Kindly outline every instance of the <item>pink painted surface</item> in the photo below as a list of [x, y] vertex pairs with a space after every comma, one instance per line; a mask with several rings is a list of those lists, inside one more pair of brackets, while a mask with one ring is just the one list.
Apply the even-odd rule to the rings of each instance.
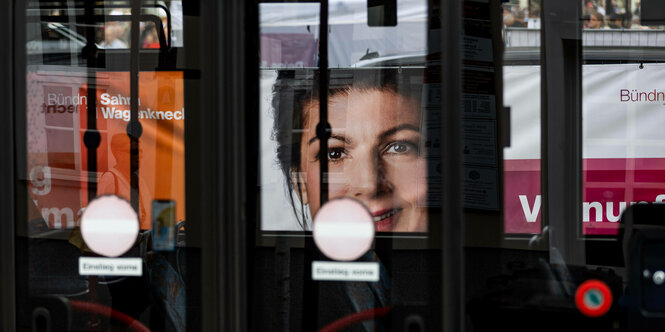
[[[665, 158], [608, 158], [606, 159], [584, 159], [583, 164], [583, 220], [577, 221], [582, 224], [583, 234], [590, 235], [616, 235], [618, 230], [620, 211], [634, 202], [665, 202]], [[541, 193], [540, 182], [540, 159], [527, 159], [525, 160], [505, 160], [504, 214], [505, 218], [504, 229], [505, 233], [531, 234], [540, 232], [541, 224], [541, 214], [536, 200]], [[534, 221], [528, 223], [529, 216]]]

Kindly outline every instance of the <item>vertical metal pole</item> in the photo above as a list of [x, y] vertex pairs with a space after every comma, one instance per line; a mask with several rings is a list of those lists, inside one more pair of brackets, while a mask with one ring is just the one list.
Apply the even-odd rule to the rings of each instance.
[[[321, 0], [320, 4], [319, 47], [318, 51], [319, 55], [318, 70], [319, 100], [319, 122], [316, 128], [316, 135], [319, 141], [319, 156], [320, 206], [324, 205], [328, 199], [328, 139], [331, 135], [331, 128], [328, 122], [328, 0]], [[312, 279], [310, 267], [312, 266], [312, 262], [318, 258], [320, 254], [311, 236], [306, 238], [305, 243], [304, 264], [305, 270], [303, 293], [303, 330], [314, 331], [318, 329], [318, 297], [319, 291], [317, 282]]]
[[462, 30], [461, 20], [462, 12], [462, 0], [441, 0], [440, 4], [441, 30], [441, 84], [441, 112], [442, 170], [443, 180], [442, 193], [443, 225], [441, 233], [443, 253], [443, 295], [443, 332], [455, 332], [464, 331], [464, 284], [463, 280], [464, 269], [462, 248], [464, 235], [463, 227], [464, 223], [462, 209], [462, 169], [461, 112], [461, 42], [460, 37]]
[[580, 265], [585, 264], [585, 250], [584, 243], [578, 240], [580, 229], [582, 198], [581, 188], [582, 180], [582, 131], [581, 127], [582, 91], [581, 80], [582, 42], [581, 6], [576, 0], [544, 1], [542, 5], [543, 11], [543, 23], [541, 33], [543, 44], [543, 67], [541, 80], [542, 162], [541, 186], [543, 195], [542, 208], [543, 223], [550, 226], [550, 248], [556, 248], [565, 262], [569, 264]]
[[[15, 274], [15, 208], [14, 185], [15, 181], [14, 156], [15, 152], [14, 139], [14, 114], [21, 114], [14, 101], [14, 66], [13, 51], [25, 57], [25, 43], [15, 42], [15, 40], [23, 42], [25, 37], [15, 38], [14, 32], [25, 31], [25, 21], [19, 18], [25, 17], [25, 11], [20, 10], [22, 2], [18, 2], [16, 14], [13, 10], [12, 1], [5, 1], [0, 4], [0, 20], [9, 50], [4, 52], [0, 52], [0, 78], [2, 79], [0, 95], [1, 100], [5, 101], [6, 110], [0, 113], [0, 139], [1, 145], [0, 152], [3, 156], [0, 166], [0, 188], [3, 188], [0, 195], [0, 211], [3, 211], [3, 221], [0, 227], [0, 295], [0, 331], [16, 331], [16, 306], [15, 297], [16, 293]], [[24, 25], [14, 30], [15, 16], [18, 23]], [[23, 67], [18, 67], [17, 74], [25, 73]], [[17, 46], [22, 48], [20, 51], [16, 50]], [[20, 88], [15, 91], [26, 91]], [[18, 80], [18, 82], [25, 82], [25, 80]]]
[[331, 128], [328, 122], [328, 0], [321, 0], [320, 11], [319, 40], [319, 62], [318, 66], [319, 74], [319, 122], [316, 129], [316, 135], [319, 140], [320, 152], [320, 205], [322, 206], [328, 199], [328, 140], [331, 135]]
[[[95, 41], [96, 33], [95, 28], [94, 9], [95, 3], [91, 1], [86, 1], [84, 9], [86, 26], [86, 45], [83, 53], [86, 61], [87, 73], [87, 96], [86, 131], [84, 135], [84, 142], [87, 152], [87, 183], [88, 205], [97, 195], [97, 150], [101, 141], [101, 136], [97, 128], [96, 89], [96, 81], [98, 50]], [[96, 276], [90, 276], [90, 297], [93, 301], [97, 299], [97, 285], [98, 280]], [[90, 314], [90, 318], [89, 323], [96, 324], [99, 318], [94, 314]]]
[[96, 72], [97, 58], [98, 54], [95, 42], [94, 2], [86, 1], [84, 9], [86, 26], [86, 36], [87, 42], [83, 53], [85, 57], [87, 70], [87, 116], [86, 131], [84, 135], [84, 141], [87, 152], [87, 185], [88, 203], [96, 197], [97, 193], [97, 151], [100, 141], [100, 135], [97, 129], [96, 123], [97, 119], [96, 112]]
[[131, 20], [130, 63], [130, 120], [127, 131], [130, 139], [130, 201], [132, 206], [140, 217], [139, 188], [139, 138], [142, 132], [138, 116], [139, 96], [139, 51], [140, 43], [139, 39], [140, 33], [140, 20], [141, 0], [131, 0]]
[[220, 270], [223, 276], [219, 281], [224, 301], [223, 312], [223, 330], [240, 332], [248, 330], [247, 284], [247, 259], [246, 226], [248, 222], [245, 211], [246, 197], [255, 192], [247, 193], [248, 187], [246, 183], [247, 157], [251, 152], [247, 151], [245, 127], [247, 112], [240, 111], [248, 108], [250, 95], [247, 87], [259, 81], [247, 79], [248, 73], [246, 69], [248, 65], [257, 66], [258, 58], [250, 57], [258, 55], [258, 50], [253, 50], [248, 46], [246, 8], [249, 2], [236, 0], [234, 1], [222, 1], [222, 42], [219, 52], [224, 55], [221, 78], [233, 77], [233, 80], [222, 80], [222, 122], [217, 125], [223, 132], [222, 141], [216, 147], [216, 155], [219, 159], [225, 174], [221, 190], [225, 192], [220, 198], [224, 208], [221, 231], [224, 236], [225, 244], [221, 247], [223, 259]]
[[[199, 100], [185, 99], [187, 107], [193, 106], [201, 112], [189, 112], [185, 123], [186, 129], [187, 215], [195, 217], [192, 228], [199, 234], [193, 234], [200, 240], [201, 258], [201, 309], [191, 311], [194, 317], [187, 316], [188, 330], [197, 331], [196, 325], [200, 324], [203, 331], [248, 331], [247, 296], [247, 241], [246, 229], [248, 221], [245, 212], [249, 188], [246, 182], [247, 156], [254, 153], [247, 148], [245, 128], [247, 113], [250, 98], [248, 86], [257, 84], [257, 73], [248, 74], [248, 67], [256, 67], [258, 50], [251, 47], [247, 39], [247, 7], [256, 4], [240, 0], [217, 1], [213, 0], [202, 0], [199, 7], [188, 1], [185, 17], [185, 22], [196, 31], [187, 35], [187, 59], [193, 68], [200, 68], [201, 77], [199, 81], [186, 79], [186, 95], [197, 96]], [[200, 314], [201, 322], [195, 322]]]
[[[186, 68], [194, 68], [193, 72], [200, 76], [188, 75], [186, 70], [184, 86], [185, 97], [184, 101], [186, 110], [201, 110], [188, 112], [185, 121], [185, 170], [187, 234], [188, 268], [194, 265], [193, 273], [187, 273], [187, 331], [234, 331], [228, 326], [222, 324], [226, 319], [224, 308], [231, 300], [223, 296], [223, 288], [226, 283], [224, 272], [226, 259], [223, 255], [223, 246], [227, 245], [229, 234], [223, 231], [223, 225], [238, 222], [232, 219], [225, 219], [223, 214], [224, 192], [232, 188], [224, 188], [223, 177], [228, 170], [221, 168], [222, 156], [217, 156], [218, 146], [224, 142], [221, 133], [226, 130], [223, 114], [224, 108], [222, 94], [226, 93], [220, 83], [223, 73], [222, 68], [227, 57], [219, 51], [229, 45], [222, 45], [223, 38], [221, 33], [227, 17], [222, 15], [222, 5], [236, 1], [199, 0], [183, 2], [183, 32], [187, 45], [183, 59]], [[230, 76], [226, 77], [232, 86], [236, 78]], [[240, 53], [244, 55], [240, 49], [225, 53]]]

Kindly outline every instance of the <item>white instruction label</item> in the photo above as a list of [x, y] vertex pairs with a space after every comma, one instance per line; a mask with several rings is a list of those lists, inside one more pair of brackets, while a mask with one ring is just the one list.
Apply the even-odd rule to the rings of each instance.
[[319, 261], [314, 261], [312, 264], [312, 280], [331, 281], [362, 281], [375, 282], [379, 281], [379, 264], [376, 262], [341, 262]]
[[142, 258], [110, 258], [88, 257], [79, 257], [79, 274], [82, 275], [117, 276], [142, 276]]

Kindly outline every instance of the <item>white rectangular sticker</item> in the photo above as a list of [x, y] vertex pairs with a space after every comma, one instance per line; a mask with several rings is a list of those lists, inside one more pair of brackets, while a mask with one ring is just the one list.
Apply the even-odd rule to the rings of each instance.
[[319, 261], [314, 261], [312, 264], [312, 280], [331, 281], [362, 281], [375, 282], [379, 281], [379, 266], [377, 262], [341, 262]]
[[88, 257], [79, 257], [79, 274], [82, 275], [117, 276], [142, 276], [142, 258], [110, 258]]

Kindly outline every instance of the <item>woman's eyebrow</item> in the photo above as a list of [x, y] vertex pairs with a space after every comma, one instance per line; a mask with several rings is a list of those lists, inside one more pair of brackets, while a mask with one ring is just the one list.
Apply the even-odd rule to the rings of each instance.
[[[345, 143], [345, 144], [349, 144], [352, 142], [347, 138], [343, 136], [339, 135], [332, 134], [330, 138], [339, 140]], [[318, 140], [318, 137], [314, 136], [308, 141], [308, 145], [310, 145], [314, 142]]]
[[398, 132], [404, 130], [409, 130], [414, 131], [418, 133], [420, 133], [420, 128], [414, 125], [405, 123], [406, 124], [401, 124], [394, 127], [385, 131], [379, 135], [379, 139], [380, 141], [385, 139], [390, 136], [393, 135]]

